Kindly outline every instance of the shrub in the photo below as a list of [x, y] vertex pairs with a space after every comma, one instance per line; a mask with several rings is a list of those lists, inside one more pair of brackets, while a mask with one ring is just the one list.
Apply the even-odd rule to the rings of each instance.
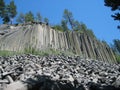
[[119, 64], [120, 62], [120, 54], [116, 54], [116, 59]]

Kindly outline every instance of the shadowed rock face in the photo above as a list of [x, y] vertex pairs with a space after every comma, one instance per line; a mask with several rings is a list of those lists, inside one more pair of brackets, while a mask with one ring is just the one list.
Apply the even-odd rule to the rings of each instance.
[[33, 48], [37, 50], [42, 50], [50, 48], [66, 51], [69, 50], [79, 55], [83, 56], [83, 58], [87, 58], [98, 59], [112, 63], [111, 62], [117, 63], [113, 52], [111, 49], [107, 44], [100, 41], [96, 39], [89, 36], [88, 34], [84, 33], [81, 34], [76, 32], [61, 32], [54, 30], [50, 27], [46, 25], [42, 24], [43, 25], [37, 24], [32, 24], [34, 25], [30, 25], [16, 26], [17, 27], [11, 26], [12, 27], [4, 26], [5, 25], [0, 26], [0, 49], [3, 50], [18, 51], [22, 51], [27, 48]]

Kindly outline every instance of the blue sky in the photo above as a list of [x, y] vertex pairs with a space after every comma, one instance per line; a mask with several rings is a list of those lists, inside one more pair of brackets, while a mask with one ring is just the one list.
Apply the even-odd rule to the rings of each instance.
[[[25, 13], [29, 11], [32, 11], [35, 15], [38, 12], [40, 12], [43, 17], [47, 17], [49, 20], [51, 24], [59, 24], [62, 18], [63, 13], [64, 9], [67, 9], [73, 13], [74, 19], [75, 19], [86, 24], [88, 28], [93, 30], [98, 39], [108, 41], [106, 42], [110, 43], [114, 40], [112, 39], [120, 39], [120, 31], [116, 28], [119, 23], [118, 21], [114, 21], [110, 14], [114, 14], [113, 13], [110, 9], [110, 8], [104, 6], [104, 0], [14, 0], [17, 6], [17, 11], [19, 12], [18, 15], [21, 12]], [[6, 2], [10, 0], [5, 0]]]

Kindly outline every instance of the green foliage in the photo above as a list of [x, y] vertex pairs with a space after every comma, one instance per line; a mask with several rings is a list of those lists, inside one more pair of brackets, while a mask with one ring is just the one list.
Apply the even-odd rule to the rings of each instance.
[[0, 0], [0, 17], [2, 17], [4, 12], [5, 4], [4, 0]]
[[[66, 24], [68, 24], [69, 26], [71, 26], [71, 29], [74, 30], [74, 18], [73, 18], [73, 15], [72, 12], [69, 11], [69, 10], [65, 9], [63, 14], [63, 20], [65, 20]], [[69, 24], [68, 24], [69, 23]]]
[[39, 12], [36, 14], [36, 21], [38, 22], [42, 22], [42, 17]]
[[96, 37], [94, 33], [91, 29], [88, 29], [86, 25], [83, 23], [81, 23], [77, 21], [75, 23], [74, 31], [79, 32], [77, 33], [83, 34], [83, 33], [87, 35], [92, 38], [96, 39]]
[[27, 48], [25, 48], [23, 52], [23, 53], [28, 54], [34, 54], [38, 53], [37, 49], [36, 51], [35, 48], [29, 47]]
[[116, 59], [118, 62], [119, 64], [120, 62], [120, 40], [119, 39], [115, 39], [113, 42], [113, 46], [112, 44], [111, 47], [114, 52]]
[[86, 31], [87, 30], [87, 26], [83, 23], [81, 23], [81, 30]]
[[67, 56], [70, 55], [72, 56], [75, 55], [73, 52], [69, 51], [63, 51], [51, 48], [49, 48], [42, 50], [38, 50], [30, 46], [29, 47], [24, 49], [24, 51], [20, 53], [19, 51], [18, 54], [30, 54], [43, 56], [54, 55], [59, 55], [63, 54]]
[[30, 54], [42, 56], [56, 55], [61, 55], [62, 54], [66, 56], [70, 56], [68, 55], [72, 56], [76, 55], [75, 54], [69, 51], [62, 51], [53, 49], [39, 50], [41, 51], [34, 49], [36, 48], [32, 48], [28, 47], [30, 48], [25, 48], [23, 52], [10, 51], [4, 50], [5, 51], [0, 51], [0, 56], [10, 56], [17, 55], [26, 54]]
[[10, 18], [8, 16], [4, 16], [3, 20], [3, 24], [8, 24], [9, 21], [10, 23]]
[[69, 51], [65, 51], [57, 50], [51, 48], [43, 50], [37, 50], [34, 48], [28, 47], [30, 48], [25, 48], [23, 53], [22, 51], [22, 53], [26, 54], [30, 54], [43, 56], [54, 55], [59, 55], [63, 54], [67, 56], [70, 55], [72, 56], [75, 55], [75, 54]]
[[61, 22], [61, 26], [63, 30], [64, 31], [68, 31], [69, 30], [67, 26], [67, 21], [63, 20]]
[[45, 17], [44, 20], [45, 23], [48, 24], [49, 24], [49, 19]]
[[63, 28], [59, 25], [54, 25], [52, 28], [56, 30], [61, 31], [63, 32]]
[[117, 51], [115, 51], [120, 53], [120, 40], [116, 39], [112, 42], [114, 42], [114, 47], [115, 47]]
[[[118, 12], [119, 13], [115, 13], [114, 15], [111, 16], [115, 19], [113, 20], [117, 20], [120, 21], [120, 12], [119, 14], [120, 8], [120, 0], [104, 0], [105, 4], [105, 6], [110, 7], [111, 7], [111, 10], [114, 11]], [[117, 27], [120, 28], [120, 26]]]
[[15, 17], [17, 13], [16, 8], [17, 10], [15, 3], [14, 5], [14, 1], [12, 0], [10, 3], [9, 7], [10, 7], [9, 11], [11, 19], [12, 18], [14, 18]]
[[77, 20], [75, 25], [76, 27], [75, 31], [82, 33], [87, 33], [87, 30], [90, 30], [86, 28], [88, 27], [83, 23], [81, 23], [79, 22]]
[[81, 30], [81, 23], [80, 25], [79, 21], [74, 21], [74, 31], [78, 31]]
[[69, 30], [67, 26], [67, 24], [65, 20], [62, 20], [61, 23], [61, 25], [55, 25], [54, 24], [53, 29], [64, 32]]
[[4, 8], [4, 10], [1, 16], [4, 24], [6, 24], [10, 22], [10, 18], [9, 7], [10, 9], [9, 5], [6, 5]]
[[2, 50], [1, 52], [0, 50], [0, 56], [12, 56], [18, 54], [17, 52], [13, 51]]
[[[87, 29], [86, 25], [83, 23], [81, 23], [73, 18], [73, 16], [72, 12], [68, 11], [70, 10], [65, 9], [63, 15], [63, 20], [61, 21], [61, 25], [64, 31], [69, 30], [68, 26], [69, 28], [70, 26], [72, 30], [80, 32], [84, 32], [85, 33]], [[92, 33], [92, 32], [89, 31], [89, 33], [93, 34]]]
[[104, 40], [102, 40], [102, 43], [106, 45], [107, 45], [107, 42]]
[[34, 16], [32, 12], [30, 10], [29, 12], [25, 14], [25, 22], [30, 22], [34, 21]]
[[55, 25], [53, 28], [60, 31], [67, 31], [70, 29], [67, 27], [71, 26], [72, 30], [77, 31], [77, 32], [82, 34], [82, 33], [86, 34], [92, 38], [96, 38], [96, 37], [93, 32], [92, 30], [88, 29], [86, 25], [83, 23], [78, 22], [80, 21], [74, 20], [72, 13], [73, 12], [71, 12], [66, 9], [64, 11], [63, 18], [60, 25]]
[[16, 9], [16, 5], [15, 5], [13, 0], [9, 3], [11, 4], [5, 5], [4, 6], [2, 12], [1, 10], [2, 14], [1, 12], [1, 16], [3, 19], [3, 23], [9, 23], [11, 20], [11, 25], [13, 21], [13, 19], [16, 15], [17, 13]]
[[19, 13], [21, 14], [17, 17], [16, 21], [19, 23], [25, 23], [25, 15], [23, 13]]
[[120, 0], [104, 0], [105, 4], [105, 6], [111, 7], [111, 10], [115, 11], [113, 10], [119, 10], [120, 9], [119, 5], [120, 7]]
[[29, 12], [25, 14], [21, 13], [20, 14], [17, 18], [16, 20], [18, 23], [22, 23], [33, 22], [34, 20], [34, 16], [32, 12], [30, 10]]
[[115, 56], [118, 63], [120, 63], [120, 54], [117, 54], [116, 52]]
[[96, 36], [95, 36], [93, 31], [89, 29], [87, 29], [87, 33], [91, 38], [95, 38], [96, 40]]

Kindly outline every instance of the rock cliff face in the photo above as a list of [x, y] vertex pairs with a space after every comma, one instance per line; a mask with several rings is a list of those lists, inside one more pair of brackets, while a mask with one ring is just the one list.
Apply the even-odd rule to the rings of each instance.
[[43, 25], [37, 24], [31, 24], [33, 25], [13, 26], [9, 26], [1, 25], [0, 28], [0, 48], [1, 50], [18, 51], [23, 51], [27, 48], [33, 48], [37, 50], [42, 50], [49, 49], [51, 48], [56, 50], [71, 51], [83, 57], [83, 58], [87, 58], [98, 59], [109, 62], [116, 62], [115, 56], [113, 52], [109, 46], [105, 43], [100, 41], [95, 38], [91, 37], [89, 34], [85, 33], [79, 33], [71, 31], [67, 32], [61, 32], [53, 29], [47, 25], [41, 24]]

